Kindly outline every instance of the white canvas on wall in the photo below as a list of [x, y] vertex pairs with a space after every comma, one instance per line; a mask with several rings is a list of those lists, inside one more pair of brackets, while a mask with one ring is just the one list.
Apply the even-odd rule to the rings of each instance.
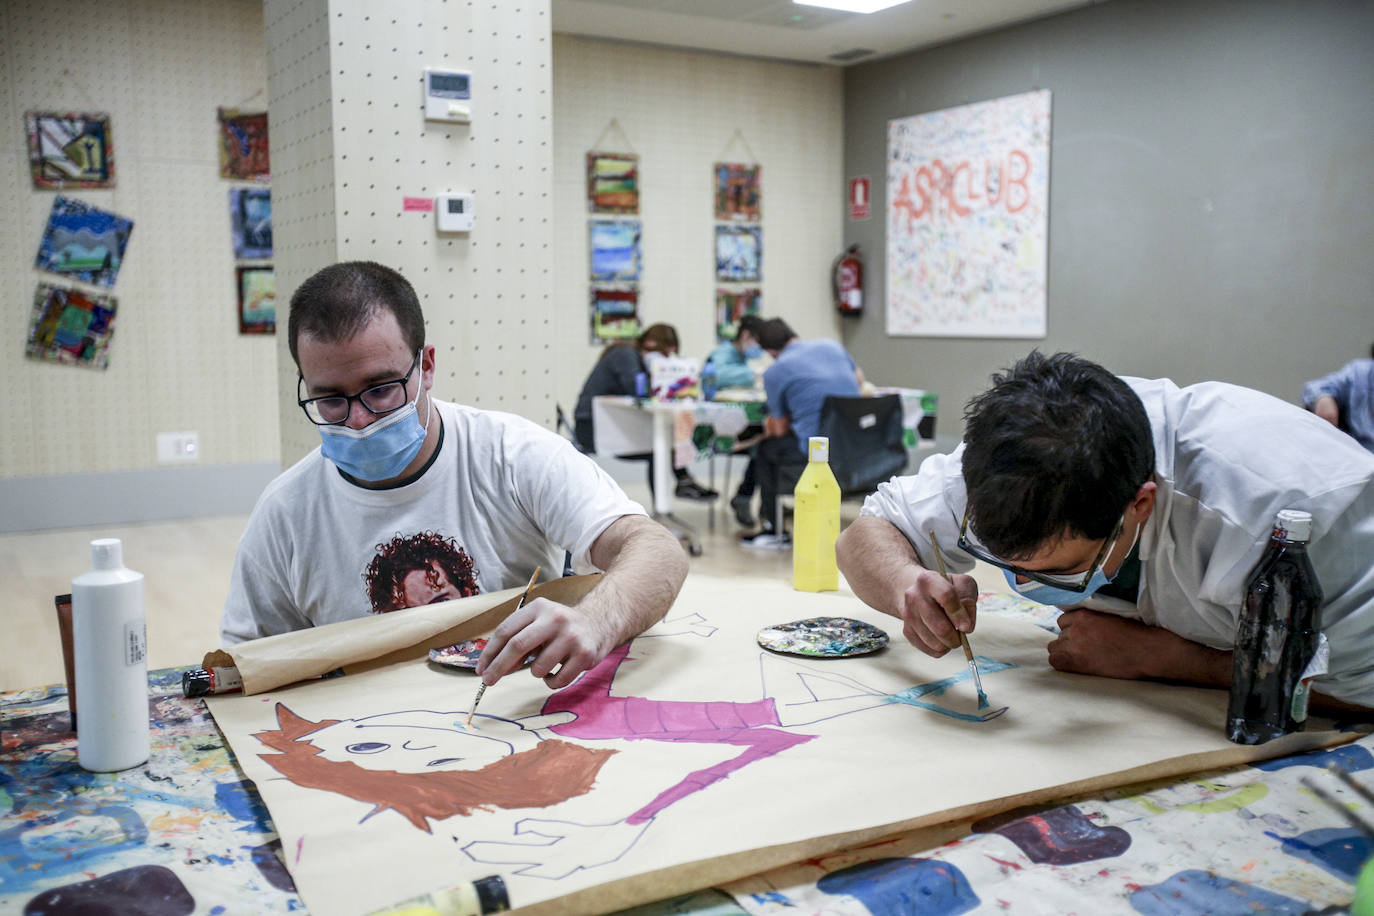
[[1041, 90], [889, 121], [888, 129], [886, 333], [897, 336], [1041, 338], [1046, 335], [1046, 301], [1049, 147], [1051, 122], [1050, 91]]

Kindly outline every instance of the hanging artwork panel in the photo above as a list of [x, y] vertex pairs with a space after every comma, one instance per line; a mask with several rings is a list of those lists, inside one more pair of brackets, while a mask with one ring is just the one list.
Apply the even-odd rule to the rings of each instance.
[[716, 225], [715, 233], [716, 280], [726, 282], [761, 282], [761, 228], [729, 225]]
[[715, 324], [717, 341], [722, 342], [734, 339], [737, 333], [739, 321], [746, 315], [761, 315], [761, 290], [757, 288], [746, 288], [738, 289], [716, 288], [716, 311]]
[[890, 121], [888, 127], [886, 289], [886, 326], [889, 335], [1036, 338], [1046, 335], [1046, 301], [1049, 147], [1051, 122], [1050, 91], [1037, 91]]
[[595, 282], [614, 282], [635, 281], [639, 279], [641, 267], [641, 252], [640, 245], [641, 223], [636, 220], [591, 220], [589, 224], [589, 237], [591, 264], [591, 280]]
[[641, 331], [641, 325], [638, 313], [638, 290], [632, 287], [614, 288], [592, 286], [590, 290], [590, 343], [600, 344], [637, 338]]
[[639, 156], [630, 154], [588, 152], [587, 158], [588, 202], [589, 212], [596, 214], [637, 214], [639, 210], [638, 167]]
[[87, 293], [46, 283], [39, 283], [35, 293], [25, 354], [28, 358], [100, 369], [107, 369], [117, 303], [114, 297]]
[[229, 195], [233, 245], [235, 257], [239, 259], [263, 259], [272, 257], [272, 218], [270, 192], [267, 188], [230, 188]]
[[58, 196], [54, 200], [35, 262], [36, 268], [92, 284], [108, 287], [114, 286], [133, 227], [133, 221], [97, 208], [76, 199]]
[[268, 117], [266, 112], [241, 113], [236, 109], [218, 108], [218, 115], [220, 142], [220, 173], [222, 178], [265, 182], [270, 179], [270, 167]]
[[109, 115], [104, 113], [58, 113], [29, 111], [25, 115], [31, 171], [34, 187], [42, 189], [79, 188], [106, 188], [114, 186], [114, 164], [112, 139]]
[[241, 267], [236, 268], [237, 281], [239, 333], [244, 334], [275, 334], [275, 291], [274, 272], [272, 267]]
[[733, 221], [756, 222], [761, 221], [761, 166], [756, 164], [716, 163], [714, 167], [715, 181], [715, 219], [719, 221]]

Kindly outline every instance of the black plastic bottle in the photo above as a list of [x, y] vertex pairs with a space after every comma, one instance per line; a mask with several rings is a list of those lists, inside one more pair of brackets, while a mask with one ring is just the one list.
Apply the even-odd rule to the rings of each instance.
[[1269, 543], [1249, 579], [1240, 616], [1233, 655], [1233, 676], [1227, 720], [1227, 736], [1233, 742], [1250, 745], [1259, 744], [1303, 728], [1307, 717], [1308, 685], [1300, 679], [1318, 647], [1322, 592], [1306, 550], [1312, 527], [1311, 515], [1301, 510], [1280, 510]]

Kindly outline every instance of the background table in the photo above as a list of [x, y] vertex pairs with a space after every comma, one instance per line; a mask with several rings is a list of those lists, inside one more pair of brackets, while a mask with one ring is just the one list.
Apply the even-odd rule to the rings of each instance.
[[[1337, 763], [1369, 786], [1374, 769], [1374, 738], [1335, 749], [1149, 784], [969, 822], [949, 824], [735, 882], [728, 886], [734, 897], [710, 890], [625, 911], [640, 916], [673, 913], [719, 916], [733, 914], [902, 913], [916, 894], [932, 913], [1275, 913], [1336, 912], [1351, 899], [1353, 876], [1374, 847], [1301, 783], [1307, 776], [1368, 820], [1370, 809], [1322, 768]], [[284, 866], [279, 839], [253, 785], [245, 780], [201, 701], [180, 696], [180, 670], [165, 669], [149, 674], [152, 751], [148, 764], [117, 774], [90, 774], [78, 768], [63, 686], [40, 687], [0, 694], [3, 740], [0, 756], [0, 912], [81, 912], [79, 906], [101, 904], [104, 912], [195, 913], [284, 913], [304, 910]], [[1053, 615], [1003, 596], [980, 595], [980, 613], [1018, 613], [1053, 628]], [[853, 773], [837, 774], [836, 791], [863, 774], [858, 759]]]

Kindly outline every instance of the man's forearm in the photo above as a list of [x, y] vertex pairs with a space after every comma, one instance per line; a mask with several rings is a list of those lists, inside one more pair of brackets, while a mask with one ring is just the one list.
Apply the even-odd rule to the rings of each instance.
[[604, 623], [608, 639], [606, 651], [630, 639], [662, 619], [674, 601], [687, 574], [688, 564], [684, 551], [673, 535], [660, 525], [642, 516], [625, 516], [613, 523], [592, 548], [592, 561], [604, 570], [604, 577], [578, 604], [579, 608], [594, 609]]
[[836, 544], [837, 563], [849, 586], [859, 598], [871, 607], [894, 616], [901, 616], [896, 600], [914, 575], [914, 567], [919, 565], [914, 549], [897, 528], [887, 521], [871, 517], [859, 517], [842, 532]]

